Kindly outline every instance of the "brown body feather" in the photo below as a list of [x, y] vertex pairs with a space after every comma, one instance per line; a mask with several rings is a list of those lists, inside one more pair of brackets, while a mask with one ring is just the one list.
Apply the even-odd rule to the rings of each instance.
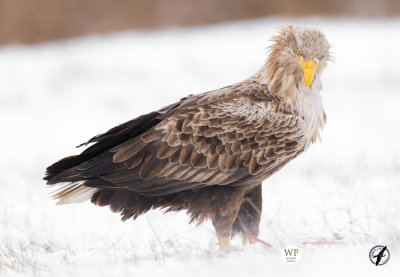
[[[293, 108], [293, 102], [283, 94], [270, 91], [265, 80], [265, 75], [271, 75], [272, 68], [262, 70], [244, 82], [217, 90], [202, 94], [189, 96], [172, 105], [127, 122], [89, 140], [87, 144], [95, 143], [79, 155], [66, 158], [48, 167], [45, 178], [49, 185], [70, 182], [65, 188], [57, 192], [55, 198], [66, 203], [81, 192], [88, 192], [88, 188], [93, 188], [90, 201], [100, 206], [109, 205], [114, 212], [120, 212], [123, 220], [135, 218], [153, 208], [164, 208], [168, 211], [186, 210], [192, 219], [201, 222], [207, 218], [211, 219], [217, 232], [221, 247], [225, 245], [229, 236], [239, 232], [245, 235], [257, 236], [261, 212], [261, 182], [267, 178], [305, 150], [317, 134], [320, 126], [311, 130], [307, 116], [301, 114], [301, 110]], [[270, 86], [277, 89], [283, 86], [274, 83]], [[278, 55], [274, 49], [272, 56]]]

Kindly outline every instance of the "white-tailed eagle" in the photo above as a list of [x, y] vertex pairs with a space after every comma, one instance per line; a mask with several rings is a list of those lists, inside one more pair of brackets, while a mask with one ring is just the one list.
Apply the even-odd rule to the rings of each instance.
[[261, 182], [266, 179], [304, 151], [318, 138], [326, 120], [320, 94], [321, 86], [320, 76], [330, 57], [330, 47], [323, 33], [318, 30], [290, 25], [282, 28], [278, 34], [273, 37], [266, 63], [257, 73], [242, 82], [216, 90], [196, 95], [190, 95], [171, 105], [131, 120], [89, 140], [86, 144], [93, 144], [79, 155], [67, 157], [55, 163], [47, 168], [45, 179], [49, 185], [60, 185], [54, 196], [62, 204], [91, 199], [92, 203], [101, 206], [109, 205], [114, 212], [119, 212], [124, 220], [136, 217], [154, 208], [163, 208], [167, 211], [177, 211], [186, 210], [192, 221], [202, 221], [207, 218], [211, 219], [216, 231], [220, 247], [225, 247], [230, 237], [237, 233], [253, 238], [258, 236], [262, 204]]

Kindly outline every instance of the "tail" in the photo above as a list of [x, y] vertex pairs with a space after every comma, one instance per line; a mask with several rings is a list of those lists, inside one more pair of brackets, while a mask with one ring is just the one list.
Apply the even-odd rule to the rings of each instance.
[[84, 186], [84, 181], [77, 181], [79, 182], [65, 183], [60, 183], [58, 188], [53, 192], [52, 199], [58, 200], [57, 205], [67, 204], [74, 203], [79, 203], [91, 199], [94, 194], [99, 190], [98, 188], [88, 187]]
[[[52, 194], [53, 199], [58, 200], [57, 204], [65, 204], [82, 202], [88, 200], [99, 206], [110, 205], [113, 211], [121, 212], [124, 220], [131, 217], [135, 217], [151, 209], [154, 199], [150, 199], [139, 195], [134, 192], [124, 192], [114, 191], [116, 185], [108, 181], [103, 179], [98, 176], [98, 172], [90, 171], [91, 167], [101, 170], [107, 167], [113, 166], [112, 157], [114, 153], [110, 150], [114, 147], [139, 135], [159, 124], [168, 113], [178, 106], [180, 102], [178, 102], [162, 109], [162, 110], [143, 115], [111, 129], [105, 133], [94, 137], [80, 146], [94, 143], [78, 155], [67, 157], [55, 163], [47, 168], [44, 179], [50, 185], [57, 188]], [[129, 208], [125, 202], [129, 200], [135, 202], [134, 204], [129, 203]]]

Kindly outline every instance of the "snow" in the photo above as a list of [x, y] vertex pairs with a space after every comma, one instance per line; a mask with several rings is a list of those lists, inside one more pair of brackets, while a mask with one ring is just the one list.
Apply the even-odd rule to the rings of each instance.
[[[374, 20], [328, 19], [290, 19], [272, 18], [204, 27], [147, 32], [126, 32], [113, 35], [100, 35], [30, 46], [13, 45], [0, 48], [0, 124], [1, 128], [0, 191], [0, 276], [37, 276], [107, 276], [141, 274], [169, 276], [187, 274], [194, 276], [225, 274], [236, 276], [298, 275], [305, 276], [346, 274], [356, 271], [359, 276], [393, 275], [400, 270], [398, 258], [400, 237], [400, 146], [398, 142], [400, 135], [400, 84], [399, 19]], [[263, 210], [260, 238], [274, 246], [269, 248], [262, 244], [243, 245], [241, 238], [235, 238], [227, 251], [219, 252], [212, 224], [208, 222], [196, 227], [183, 212], [164, 214], [160, 211], [152, 211], [135, 221], [121, 222], [118, 215], [88, 203], [58, 206], [49, 197], [50, 191], [42, 179], [46, 166], [65, 156], [78, 153], [82, 150], [73, 148], [91, 137], [125, 121], [173, 102], [190, 93], [199, 93], [243, 80], [259, 69], [266, 58], [267, 39], [276, 31], [276, 27], [290, 22], [321, 29], [332, 44], [336, 62], [330, 64], [323, 76], [324, 89], [322, 94], [329, 121], [322, 135], [322, 140], [263, 184]], [[368, 259], [369, 250], [376, 244], [388, 245], [392, 258], [385, 266], [375, 267]], [[303, 252], [302, 259], [295, 265], [284, 264], [280, 258], [281, 249], [287, 245], [297, 245]]]

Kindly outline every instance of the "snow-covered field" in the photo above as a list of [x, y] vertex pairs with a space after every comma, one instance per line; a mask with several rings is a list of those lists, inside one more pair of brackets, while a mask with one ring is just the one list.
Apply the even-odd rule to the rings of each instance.
[[[138, 274], [170, 276], [188, 274], [192, 276], [216, 275], [299, 276], [333, 275], [355, 273], [359, 276], [393, 275], [400, 272], [400, 107], [400, 19], [370, 21], [305, 19], [299, 20], [265, 19], [206, 27], [141, 33], [129, 32], [106, 36], [94, 36], [33, 46], [9, 46], [0, 48], [0, 154], [0, 276], [120, 276]], [[217, 88], [245, 79], [259, 68], [266, 58], [266, 47], [277, 26], [290, 22], [320, 28], [334, 46], [335, 63], [331, 63], [323, 77], [324, 89], [322, 93], [329, 123], [323, 133], [323, 140], [265, 182], [263, 186], [264, 202], [260, 238], [274, 245], [269, 248], [260, 243], [253, 245], [243, 245], [240, 238], [233, 239], [229, 251], [219, 252], [213, 228], [209, 221], [198, 227], [189, 223], [185, 213], [164, 214], [160, 211], [153, 211], [135, 221], [121, 222], [118, 215], [87, 203], [57, 207], [49, 197], [49, 189], [42, 180], [45, 167], [64, 156], [79, 153], [75, 146], [119, 123], [166, 105], [190, 93], [198, 93]], [[375, 267], [368, 259], [369, 249], [376, 244], [388, 245], [392, 258], [385, 266]], [[287, 245], [297, 245], [303, 252], [302, 259], [295, 265], [284, 264], [280, 258], [281, 248]]]

